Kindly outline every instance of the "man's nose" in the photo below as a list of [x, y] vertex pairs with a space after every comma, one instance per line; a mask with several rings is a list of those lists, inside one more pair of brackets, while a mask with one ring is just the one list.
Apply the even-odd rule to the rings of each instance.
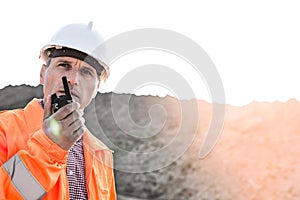
[[77, 70], [73, 70], [75, 71], [70, 72], [67, 77], [68, 79], [69, 84], [72, 85], [78, 85], [78, 77], [79, 79]]

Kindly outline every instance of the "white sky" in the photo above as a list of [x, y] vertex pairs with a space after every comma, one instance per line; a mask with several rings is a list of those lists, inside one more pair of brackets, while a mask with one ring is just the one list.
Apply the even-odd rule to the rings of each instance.
[[[38, 59], [39, 49], [48, 42], [55, 31], [62, 26], [73, 22], [86, 23], [90, 20], [94, 22], [94, 27], [107, 39], [124, 32], [140, 28], [159, 28], [168, 29], [183, 34], [199, 44], [211, 58], [215, 65], [223, 82], [227, 103], [235, 105], [244, 105], [254, 100], [272, 102], [276, 100], [285, 101], [291, 98], [300, 99], [300, 79], [298, 74], [300, 63], [300, 4], [296, 1], [278, 1], [264, 0], [244, 1], [238, 0], [200, 1], [158, 0], [144, 1], [140, 0], [114, 1], [60, 1], [56, 0], [48, 1], [18, 0], [20, 1], [1, 1], [0, 6], [0, 20], [1, 24], [0, 51], [1, 58], [0, 88], [10, 85], [28, 84], [36, 86], [39, 82], [39, 71], [41, 63]], [[176, 70], [174, 63], [183, 62], [178, 59], [160, 52], [149, 51], [133, 53], [119, 60], [111, 67], [112, 71], [110, 79], [99, 92], [114, 91], [114, 87], [130, 67], [152, 63], [163, 64]], [[209, 100], [209, 95], [201, 78], [188, 75], [184, 75], [196, 92], [198, 98]], [[157, 86], [148, 86], [139, 90], [138, 94], [149, 93], [153, 95], [163, 95], [166, 90]], [[123, 71], [116, 70], [118, 66], [123, 66]], [[186, 64], [186, 68], [190, 67]]]

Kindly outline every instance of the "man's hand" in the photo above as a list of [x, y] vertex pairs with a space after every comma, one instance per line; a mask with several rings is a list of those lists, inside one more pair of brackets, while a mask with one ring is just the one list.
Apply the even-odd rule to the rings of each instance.
[[51, 96], [48, 96], [44, 103], [44, 119], [42, 128], [46, 135], [54, 142], [59, 146], [65, 150], [69, 150], [74, 143], [82, 136], [85, 130], [83, 114], [83, 110], [79, 110], [80, 105], [76, 102], [73, 102], [62, 107], [56, 112], [52, 114], [51, 111]]

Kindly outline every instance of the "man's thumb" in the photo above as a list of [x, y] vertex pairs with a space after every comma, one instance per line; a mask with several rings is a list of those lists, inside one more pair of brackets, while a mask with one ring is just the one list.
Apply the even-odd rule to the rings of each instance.
[[51, 117], [52, 112], [51, 105], [51, 95], [48, 95], [45, 100], [44, 105], [44, 119], [47, 119], [50, 115]]

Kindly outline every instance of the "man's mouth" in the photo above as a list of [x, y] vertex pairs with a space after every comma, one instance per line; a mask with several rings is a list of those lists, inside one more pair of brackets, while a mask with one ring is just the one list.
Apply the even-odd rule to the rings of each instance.
[[[79, 96], [76, 92], [70, 91], [72, 97], [74, 97], [78, 99], [79, 99]], [[59, 90], [57, 93], [58, 96], [65, 95], [65, 91], [63, 90]]]

